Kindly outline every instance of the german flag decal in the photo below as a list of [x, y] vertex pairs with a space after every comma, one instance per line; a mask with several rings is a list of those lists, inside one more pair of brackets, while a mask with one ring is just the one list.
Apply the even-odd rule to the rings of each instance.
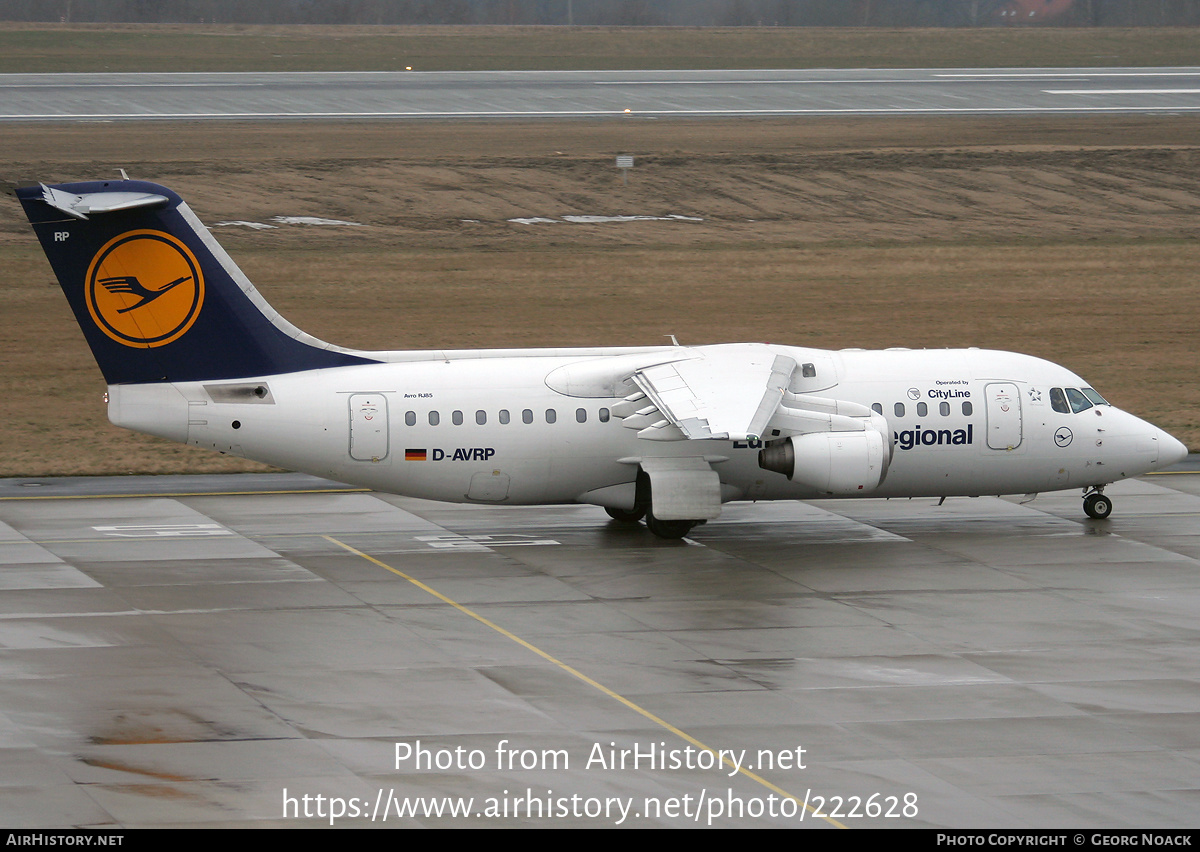
[[405, 450], [405, 461], [427, 461], [427, 449], [415, 449], [409, 448]]

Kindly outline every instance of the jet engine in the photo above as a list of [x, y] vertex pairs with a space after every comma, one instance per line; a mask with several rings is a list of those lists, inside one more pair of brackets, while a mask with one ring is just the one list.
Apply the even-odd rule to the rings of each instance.
[[835, 495], [852, 495], [872, 492], [882, 483], [886, 475], [892, 452], [891, 442], [878, 428], [869, 428], [859, 431], [812, 432], [769, 442], [759, 453], [759, 467], [783, 474], [794, 482], [810, 486], [823, 493]]

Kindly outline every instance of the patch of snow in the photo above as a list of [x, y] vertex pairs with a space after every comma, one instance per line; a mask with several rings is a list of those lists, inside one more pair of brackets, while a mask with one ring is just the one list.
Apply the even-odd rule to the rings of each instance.
[[606, 216], [596, 215], [574, 215], [562, 217], [564, 221], [585, 224], [642, 221], [704, 221], [695, 217], [687, 217], [674, 214], [664, 217], [641, 215]]
[[613, 216], [591, 215], [570, 215], [564, 216], [559, 220], [542, 217], [517, 218], [506, 220], [512, 223], [523, 224], [555, 223], [560, 221], [577, 224], [615, 223], [641, 221], [679, 221], [700, 222], [705, 221], [701, 218], [673, 214], [665, 217], [644, 215], [627, 215]]
[[240, 220], [235, 220], [216, 223], [213, 227], [240, 226], [258, 230], [269, 229], [274, 229], [278, 226], [263, 223]]
[[282, 224], [330, 225], [355, 226], [362, 227], [361, 223], [332, 219], [304, 216], [274, 216], [272, 221]]

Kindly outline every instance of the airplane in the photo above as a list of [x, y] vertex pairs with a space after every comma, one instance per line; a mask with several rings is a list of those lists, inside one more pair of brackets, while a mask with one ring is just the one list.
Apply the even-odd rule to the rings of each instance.
[[661, 539], [682, 539], [731, 501], [978, 496], [1083, 489], [1085, 514], [1103, 520], [1113, 509], [1104, 486], [1182, 461], [1188, 449], [1168, 433], [1112, 405], [1072, 371], [1036, 357], [990, 350], [829, 350], [759, 343], [602, 348], [358, 351], [331, 345], [302, 332], [273, 310], [179, 195], [153, 183], [123, 179], [15, 189], [106, 380], [108, 417], [116, 425], [195, 446], [391, 493], [443, 501], [502, 505], [594, 504], [624, 524], [642, 520]]

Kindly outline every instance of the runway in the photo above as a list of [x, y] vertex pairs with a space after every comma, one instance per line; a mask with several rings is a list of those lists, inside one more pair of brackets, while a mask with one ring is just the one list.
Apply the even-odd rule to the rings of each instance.
[[1179, 113], [1200, 111], [1200, 68], [969, 69], [596, 72], [378, 72], [110, 74], [0, 74], [0, 121], [104, 121], [170, 119], [465, 119], [671, 117], [866, 115], [993, 115], [1016, 114]]
[[[1193, 827], [1200, 798], [1200, 662], [1195, 653], [1200, 600], [1200, 476], [1178, 472], [1110, 486], [1117, 510], [1107, 522], [1084, 519], [1076, 491], [1041, 496], [1028, 505], [997, 498], [737, 504], [680, 543], [612, 523], [594, 507], [514, 508], [436, 504], [351, 489], [308, 477], [155, 477], [0, 481], [0, 823], [10, 827], [303, 825], [398, 825], [1120, 827]], [[726, 752], [717, 765], [703, 748]]]

